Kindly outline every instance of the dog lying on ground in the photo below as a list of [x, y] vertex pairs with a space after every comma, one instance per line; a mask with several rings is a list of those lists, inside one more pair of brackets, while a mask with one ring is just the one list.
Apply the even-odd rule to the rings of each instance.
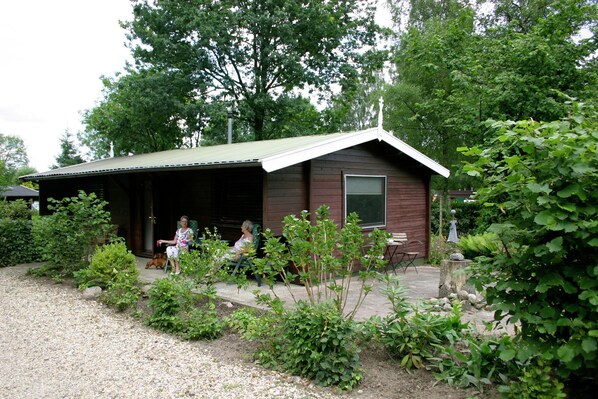
[[153, 255], [153, 257], [146, 264], [145, 268], [148, 269], [152, 267], [152, 266], [156, 268], [157, 269], [163, 269], [166, 265], [167, 261], [167, 257], [165, 253], [157, 253]]

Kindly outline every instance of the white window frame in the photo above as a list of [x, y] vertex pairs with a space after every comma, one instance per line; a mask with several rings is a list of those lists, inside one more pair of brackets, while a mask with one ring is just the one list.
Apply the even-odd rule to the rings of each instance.
[[384, 200], [383, 211], [384, 215], [382, 224], [367, 224], [367, 222], [360, 222], [360, 226], [363, 228], [369, 229], [386, 227], [387, 221], [387, 187], [388, 179], [386, 175], [376, 175], [354, 174], [344, 174], [344, 184], [343, 191], [344, 201], [344, 214], [345, 220], [350, 213], [347, 204], [347, 188], [348, 186], [347, 179], [353, 177], [359, 177], [372, 178], [383, 179], [384, 185], [383, 192]]

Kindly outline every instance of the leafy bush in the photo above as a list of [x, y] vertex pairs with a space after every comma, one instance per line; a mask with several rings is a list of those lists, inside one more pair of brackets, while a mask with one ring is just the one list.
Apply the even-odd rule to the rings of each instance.
[[130, 274], [124, 273], [118, 273], [115, 277], [108, 285], [108, 288], [101, 299], [108, 305], [115, 308], [120, 312], [135, 306], [138, 302], [141, 296], [141, 291], [137, 283], [137, 281], [132, 279]]
[[191, 277], [199, 285], [212, 285], [216, 282], [227, 278], [227, 272], [224, 267], [228, 262], [225, 256], [230, 249], [227, 243], [221, 240], [217, 230], [211, 231], [206, 229], [203, 235], [199, 248], [181, 254], [180, 261], [182, 273]]
[[[149, 292], [149, 305], [152, 312], [146, 320], [147, 325], [163, 331], [176, 334], [188, 340], [207, 339], [214, 339], [221, 336], [225, 323], [218, 318], [213, 301], [215, 294], [214, 288], [209, 288], [197, 294], [192, 291], [193, 286], [190, 281], [177, 278], [165, 278], [156, 280]], [[208, 300], [203, 306], [198, 307], [198, 303], [202, 300]]]
[[0, 219], [20, 220], [24, 221], [32, 219], [32, 213], [31, 206], [25, 201], [21, 199], [18, 199], [14, 201], [0, 201]]
[[461, 322], [461, 308], [460, 303], [454, 303], [451, 315], [443, 316], [433, 313], [423, 304], [421, 309], [408, 303], [404, 288], [396, 276], [383, 276], [386, 285], [383, 291], [389, 299], [393, 309], [393, 313], [383, 319], [379, 326], [379, 334], [382, 342], [390, 355], [398, 358], [402, 367], [407, 369], [416, 368], [422, 368], [436, 356], [443, 345], [460, 337], [468, 325]]
[[41, 260], [40, 251], [33, 238], [32, 215], [30, 205], [21, 199], [14, 201], [0, 201], [0, 267], [11, 266], [22, 263], [27, 263]]
[[457, 247], [456, 244], [447, 241], [445, 236], [444, 238], [436, 235], [431, 236], [431, 241], [430, 254], [428, 260], [429, 264], [437, 266], [441, 264], [442, 260], [448, 259], [450, 254], [455, 252]]
[[119, 242], [100, 247], [93, 256], [89, 266], [74, 273], [76, 285], [80, 288], [85, 288], [93, 286], [99, 286], [105, 289], [115, 282], [118, 277], [121, 281], [118, 283], [122, 286], [126, 284], [124, 280], [128, 280], [132, 283], [136, 282], [139, 276], [139, 272], [136, 268], [136, 261], [135, 257], [126, 247], [124, 243]]
[[225, 323], [218, 316], [217, 312], [213, 309], [208, 309], [194, 308], [188, 315], [184, 322], [185, 328], [181, 335], [184, 339], [191, 340], [197, 340], [201, 339], [206, 340], [210, 340], [215, 339], [221, 336], [224, 329]]
[[280, 368], [293, 374], [310, 378], [320, 385], [325, 386], [335, 385], [344, 390], [349, 390], [356, 386], [362, 377], [363, 373], [358, 354], [359, 350], [354, 340], [355, 336], [353, 322], [345, 319], [332, 302], [323, 302], [313, 305], [299, 300], [295, 309], [285, 313], [281, 321], [276, 340], [273, 346], [267, 349], [269, 357], [275, 360]]
[[32, 262], [40, 260], [39, 250], [33, 239], [32, 228], [32, 222], [29, 220], [20, 220], [0, 219], [0, 267], [11, 266], [18, 264]]
[[148, 301], [152, 312], [146, 321], [148, 325], [162, 331], [174, 333], [180, 333], [184, 330], [183, 321], [179, 315], [182, 312], [187, 312], [191, 310], [194, 298], [190, 288], [184, 280], [173, 278], [164, 278], [156, 280], [148, 293]]
[[35, 224], [34, 234], [36, 240], [40, 245], [42, 260], [47, 261], [51, 268], [69, 276], [75, 271], [87, 266], [95, 248], [94, 244], [97, 238], [105, 236], [114, 228], [110, 223], [110, 212], [103, 210], [107, 203], [101, 200], [93, 193], [88, 195], [80, 190], [78, 196], [66, 198], [59, 200], [49, 199], [50, 204], [48, 208], [54, 211], [53, 215], [41, 217], [42, 221]]
[[458, 246], [465, 258], [469, 259], [473, 259], [479, 256], [491, 256], [495, 254], [500, 250], [502, 246], [497, 235], [489, 232], [478, 235], [472, 235], [462, 236], [459, 241]]
[[499, 387], [499, 392], [501, 392], [503, 397], [514, 399], [557, 399], [566, 397], [564, 390], [564, 384], [554, 377], [554, 372], [549, 366], [545, 365], [543, 360], [536, 356], [530, 364], [524, 365], [514, 380], [510, 381], [509, 384], [503, 385]]
[[[279, 237], [274, 237], [270, 229], [263, 232], [266, 239], [264, 250], [265, 254], [263, 258], [254, 260], [257, 269], [254, 274], [263, 275], [263, 280], [272, 285], [278, 276], [282, 276], [284, 282], [288, 288], [298, 279], [305, 287], [309, 303], [315, 305], [320, 301], [333, 300], [340, 314], [351, 320], [372, 288], [372, 282], [376, 270], [388, 265], [383, 256], [389, 234], [380, 230], [375, 230], [368, 235], [367, 253], [362, 253], [365, 242], [357, 213], [349, 214], [340, 232], [336, 223], [329, 218], [329, 207], [324, 205], [317, 209], [315, 225], [311, 222], [309, 212], [303, 211], [300, 216], [289, 215], [284, 218], [283, 235], [287, 243], [283, 243]], [[351, 284], [358, 284], [359, 288], [358, 299], [352, 309], [345, 310]], [[289, 265], [293, 265], [298, 270], [296, 274], [290, 272]], [[354, 272], [359, 268], [358, 274]]]
[[478, 288], [486, 286], [487, 301], [497, 309], [495, 317], [498, 321], [506, 317], [520, 323], [521, 354], [530, 358], [535, 354], [542, 354], [543, 364], [551, 368], [571, 388], [583, 380], [584, 385], [598, 385], [598, 265], [598, 224], [596, 220], [598, 197], [598, 158], [596, 143], [598, 139], [598, 113], [592, 106], [584, 104], [570, 104], [570, 114], [561, 120], [545, 123], [530, 120], [515, 122], [495, 122], [490, 126], [496, 133], [486, 149], [474, 148], [463, 150], [465, 154], [476, 157], [475, 162], [466, 165], [464, 170], [470, 175], [482, 177], [484, 181], [483, 188], [478, 193], [480, 200], [504, 214], [505, 222], [491, 227], [506, 245], [504, 250], [479, 262], [476, 274]]
[[482, 392], [488, 387], [496, 382], [509, 383], [510, 376], [519, 376], [519, 370], [514, 361], [511, 366], [500, 357], [512, 350], [512, 344], [508, 335], [498, 338], [490, 336], [477, 336], [466, 334], [446, 345], [438, 346], [438, 354], [436, 358], [431, 359], [431, 368], [436, 369], [435, 378], [465, 388], [473, 386]]

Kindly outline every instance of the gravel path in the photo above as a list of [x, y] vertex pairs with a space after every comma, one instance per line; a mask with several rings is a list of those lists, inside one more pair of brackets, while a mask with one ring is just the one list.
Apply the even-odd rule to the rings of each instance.
[[227, 363], [210, 356], [200, 345], [186, 342], [150, 329], [131, 319], [117, 314], [96, 302], [83, 299], [78, 291], [64, 286], [45, 284], [29, 277], [23, 277], [24, 267], [0, 268], [0, 398], [279, 398], [338, 398], [338, 396], [311, 386], [303, 380], [259, 368]]

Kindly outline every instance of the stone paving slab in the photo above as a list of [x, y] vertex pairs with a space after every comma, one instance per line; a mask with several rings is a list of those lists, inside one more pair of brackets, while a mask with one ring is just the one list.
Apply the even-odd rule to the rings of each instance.
[[[288, 304], [293, 304], [293, 296], [297, 299], [307, 299], [307, 294], [304, 287], [300, 285], [291, 285], [292, 295], [284, 284], [279, 282], [271, 289], [266, 286], [258, 287], [252, 280], [247, 288], [239, 290], [236, 285], [221, 282], [215, 285], [220, 298], [246, 306], [259, 307], [255, 300], [254, 290], [258, 290], [263, 293], [272, 291]], [[427, 265], [423, 265], [416, 268], [408, 268], [405, 272], [397, 270], [396, 274], [407, 290], [406, 294], [411, 303], [427, 299], [439, 297], [440, 268]], [[388, 299], [381, 291], [383, 283], [376, 281], [373, 288], [355, 315], [355, 320], [364, 320], [374, 315], [383, 317], [391, 313], [392, 308]], [[140, 274], [140, 279], [149, 284], [158, 278], [163, 278], [169, 275], [162, 270], [144, 269], [147, 259], [137, 257]], [[464, 312], [463, 320], [472, 322], [481, 331], [483, 327], [483, 322], [493, 320], [493, 312], [476, 310]], [[357, 284], [353, 284], [345, 311], [352, 309], [358, 295]], [[511, 333], [512, 328], [508, 328]]]

